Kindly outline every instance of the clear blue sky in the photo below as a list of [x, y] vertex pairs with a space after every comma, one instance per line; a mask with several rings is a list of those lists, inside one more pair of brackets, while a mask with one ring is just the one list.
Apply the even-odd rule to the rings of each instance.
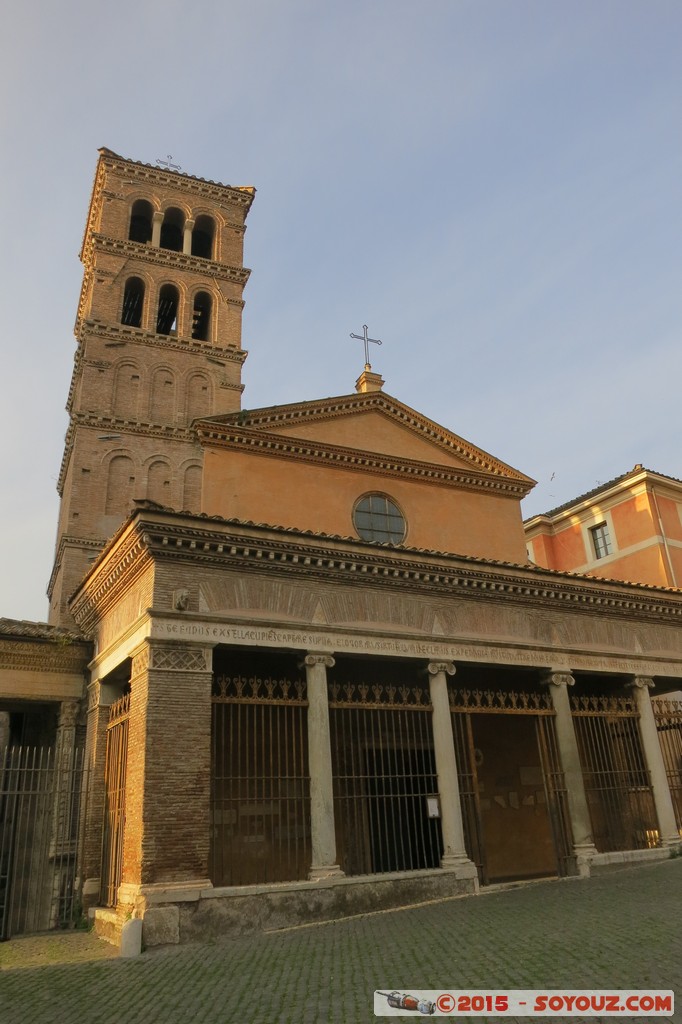
[[83, 269], [77, 259], [99, 145], [147, 163], [170, 153], [187, 173], [258, 188], [246, 237], [246, 264], [252, 268], [244, 320], [246, 408], [350, 392], [363, 363], [362, 346], [348, 337], [365, 323], [384, 343], [372, 363], [385, 378], [387, 391], [540, 481], [523, 507], [526, 515], [546, 510], [640, 463], [681, 478], [681, 356], [682, 6], [678, 0], [381, 0], [370, 2], [121, 0], [116, 6], [66, 0], [59, 4], [14, 6], [4, 20], [0, 72], [3, 95], [2, 228], [3, 334], [0, 571], [0, 615], [41, 619], [46, 616], [45, 587], [51, 570], [57, 513], [56, 483], [67, 420], [64, 408], [75, 346], [72, 332]]

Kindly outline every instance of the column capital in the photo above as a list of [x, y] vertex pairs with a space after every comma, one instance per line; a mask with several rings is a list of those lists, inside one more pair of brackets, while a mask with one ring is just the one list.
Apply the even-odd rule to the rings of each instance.
[[326, 668], [332, 668], [335, 664], [335, 659], [331, 654], [318, 652], [307, 652], [303, 660], [303, 664], [307, 667], [312, 667], [316, 665], [322, 665]]
[[156, 223], [162, 223], [164, 218], [164, 211], [154, 211], [152, 217], [152, 221]]
[[638, 676], [636, 675], [631, 677], [629, 681], [626, 685], [627, 687], [640, 690], [655, 688], [655, 682], [651, 677], [645, 676]]
[[88, 712], [93, 712], [100, 708], [108, 708], [121, 696], [120, 687], [110, 684], [105, 683], [98, 679], [90, 682], [87, 686], [87, 708]]
[[131, 680], [149, 670], [177, 672], [208, 673], [212, 671], [212, 653], [214, 645], [191, 641], [171, 642], [164, 640], [147, 638], [142, 644], [131, 653], [132, 664]]
[[427, 666], [427, 670], [429, 674], [434, 676], [440, 673], [443, 673], [450, 676], [454, 676], [456, 672], [456, 667], [452, 661], [430, 661]]
[[575, 685], [575, 678], [571, 673], [565, 670], [550, 670], [541, 677], [540, 682], [545, 685], [558, 687], [565, 686], [567, 687]]

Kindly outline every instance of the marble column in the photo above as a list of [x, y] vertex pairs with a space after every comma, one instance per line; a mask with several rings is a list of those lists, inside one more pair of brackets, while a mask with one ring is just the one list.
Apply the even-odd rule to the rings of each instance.
[[191, 255], [192, 243], [192, 233], [196, 222], [192, 219], [189, 219], [185, 221], [183, 232], [183, 254]]
[[556, 713], [555, 718], [557, 745], [567, 793], [568, 810], [573, 838], [573, 848], [579, 874], [589, 874], [589, 862], [598, 852], [593, 841], [591, 821], [584, 784], [584, 781], [567, 688], [575, 684], [574, 677], [567, 671], [551, 671], [542, 680], [548, 687], [553, 706]]
[[309, 878], [313, 880], [344, 875], [336, 860], [336, 846], [331, 753], [327, 681], [327, 668], [333, 667], [335, 659], [329, 654], [308, 652], [304, 659], [307, 681], [308, 713], [308, 748], [310, 781], [312, 862]]
[[661, 748], [651, 700], [650, 691], [655, 685], [650, 677], [634, 676], [630, 684], [639, 714], [640, 733], [645, 761], [651, 780], [655, 806], [658, 819], [660, 843], [662, 847], [680, 847], [682, 841], [677, 828], [674, 808], [668, 782], [666, 769]]
[[478, 872], [466, 853], [456, 758], [447, 687], [447, 677], [456, 674], [453, 662], [443, 661], [428, 662], [430, 697], [433, 710], [432, 720], [435, 760], [438, 779], [443, 846], [442, 869], [455, 870], [460, 877], [475, 877]]
[[160, 243], [161, 227], [163, 222], [164, 216], [163, 212], [157, 211], [153, 213], [152, 222], [152, 234], [151, 245], [154, 247], [160, 247]]

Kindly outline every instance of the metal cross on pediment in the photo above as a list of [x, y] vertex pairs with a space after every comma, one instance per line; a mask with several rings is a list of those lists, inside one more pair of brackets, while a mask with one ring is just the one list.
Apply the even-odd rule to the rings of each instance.
[[168, 154], [165, 161], [157, 158], [155, 162], [161, 167], [171, 170], [175, 170], [179, 171], [181, 169], [180, 165], [176, 165], [172, 163], [172, 155]]
[[349, 334], [351, 338], [364, 341], [365, 353], [365, 365], [366, 369], [372, 369], [369, 360], [369, 343], [373, 343], [378, 345], [382, 345], [382, 341], [378, 339], [373, 339], [368, 337], [368, 326], [363, 324], [363, 335], [358, 335], [353, 333]]

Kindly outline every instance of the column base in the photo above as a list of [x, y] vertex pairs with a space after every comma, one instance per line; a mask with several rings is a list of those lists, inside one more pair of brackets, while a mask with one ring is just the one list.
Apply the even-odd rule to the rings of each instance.
[[471, 860], [464, 855], [458, 854], [445, 854], [441, 860], [440, 865], [442, 870], [454, 873], [457, 878], [466, 879], [478, 879], [478, 872], [476, 866]]
[[661, 837], [660, 846], [665, 849], [682, 852], [682, 837], [677, 833], [673, 833], [670, 835]]
[[596, 847], [591, 843], [576, 843], [573, 847], [573, 854], [575, 858], [577, 873], [579, 877], [583, 878], [590, 877], [591, 872], [590, 867], [592, 861], [598, 854]]
[[332, 865], [313, 865], [308, 875], [309, 881], [317, 881], [335, 878], [341, 878], [346, 876], [337, 863]]

